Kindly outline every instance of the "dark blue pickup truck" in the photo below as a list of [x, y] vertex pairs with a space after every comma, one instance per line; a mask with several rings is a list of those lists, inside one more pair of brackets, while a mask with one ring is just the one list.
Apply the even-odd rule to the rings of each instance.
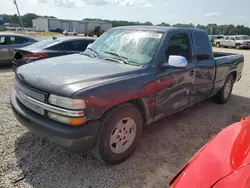
[[142, 134], [143, 126], [182, 110], [212, 96], [216, 102], [221, 104], [226, 103], [229, 99], [235, 82], [241, 79], [244, 59], [242, 55], [219, 53], [213, 53], [208, 36], [204, 30], [158, 27], [134, 27], [120, 27], [111, 29], [90, 45], [83, 53], [42, 60], [19, 67], [15, 73], [15, 89], [11, 97], [12, 108], [19, 122], [35, 133], [49, 140], [74, 151], [84, 151], [92, 149], [96, 156], [109, 164], [118, 164], [130, 156], [138, 145]]

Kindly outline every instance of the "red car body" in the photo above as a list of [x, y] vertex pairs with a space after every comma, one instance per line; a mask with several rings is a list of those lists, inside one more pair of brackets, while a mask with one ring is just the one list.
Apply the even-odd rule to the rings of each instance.
[[250, 117], [244, 118], [239, 122], [233, 124], [223, 130], [217, 135], [199, 151], [181, 171], [174, 177], [170, 183], [170, 188], [211, 188], [209, 187], [218, 188], [245, 188], [250, 187], [250, 121]]

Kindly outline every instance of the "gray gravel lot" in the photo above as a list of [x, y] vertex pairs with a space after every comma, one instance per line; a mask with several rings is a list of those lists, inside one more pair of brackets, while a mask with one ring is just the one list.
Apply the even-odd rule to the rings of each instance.
[[166, 187], [171, 177], [212, 137], [218, 133], [221, 129], [244, 116], [250, 114], [250, 51], [243, 50], [219, 49], [214, 49], [217, 51], [224, 51], [228, 52], [241, 53], [245, 55], [245, 64], [243, 78], [235, 85], [231, 101], [224, 105], [219, 105], [210, 100], [205, 101], [192, 107], [149, 126], [145, 127], [143, 136], [140, 146], [132, 157], [123, 163], [119, 165], [111, 167], [100, 163], [92, 156], [91, 152], [78, 154], [67, 152], [55, 145], [32, 134], [19, 124], [13, 116], [9, 102], [9, 97], [13, 84], [13, 72], [8, 68], [0, 68], [0, 144], [0, 187], [19, 187], [23, 188], [34, 187], [40, 187], [44, 188], [53, 187], [63, 187], [67, 188], [72, 187], [76, 188], [113, 187], [127, 188], [134, 187], [156, 187], [154, 188]]

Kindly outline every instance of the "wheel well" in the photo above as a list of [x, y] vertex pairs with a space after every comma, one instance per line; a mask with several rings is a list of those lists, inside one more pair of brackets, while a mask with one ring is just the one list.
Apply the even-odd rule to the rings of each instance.
[[132, 100], [123, 102], [123, 103], [116, 104], [116, 105], [109, 108], [101, 115], [101, 118], [105, 117], [110, 111], [111, 110], [116, 107], [125, 103], [129, 103], [133, 105], [138, 108], [141, 113], [141, 114], [143, 118], [144, 123], [146, 122], [148, 117], [147, 118], [146, 108], [145, 104], [142, 99], [134, 99]]
[[230, 75], [232, 75], [234, 79], [235, 82], [236, 80], [237, 72], [235, 71], [231, 72]]
[[140, 111], [142, 115], [142, 116], [145, 123], [147, 119], [146, 111], [146, 107], [142, 99], [134, 99], [130, 101], [128, 101], [128, 102], [136, 106]]

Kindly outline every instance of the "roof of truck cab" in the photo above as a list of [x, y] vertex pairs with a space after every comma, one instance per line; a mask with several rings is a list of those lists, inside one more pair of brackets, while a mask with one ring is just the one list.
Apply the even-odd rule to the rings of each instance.
[[173, 27], [157, 26], [144, 26], [138, 25], [140, 26], [124, 26], [112, 28], [111, 30], [137, 30], [150, 31], [163, 32], [178, 30], [182, 30], [184, 31], [189, 30], [193, 31], [192, 30], [198, 31], [205, 32], [204, 30], [193, 28], [181, 28]]

